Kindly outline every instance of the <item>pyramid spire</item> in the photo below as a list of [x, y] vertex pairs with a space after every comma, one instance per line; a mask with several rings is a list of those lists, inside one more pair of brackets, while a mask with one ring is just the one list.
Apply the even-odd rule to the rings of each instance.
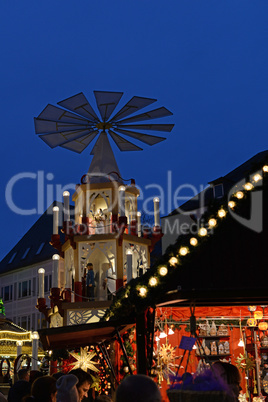
[[90, 182], [94, 182], [99, 183], [104, 182], [108, 182], [112, 179], [119, 181], [122, 181], [120, 172], [106, 132], [102, 131], [94, 147], [90, 153], [94, 155], [89, 168], [88, 173], [91, 177]]

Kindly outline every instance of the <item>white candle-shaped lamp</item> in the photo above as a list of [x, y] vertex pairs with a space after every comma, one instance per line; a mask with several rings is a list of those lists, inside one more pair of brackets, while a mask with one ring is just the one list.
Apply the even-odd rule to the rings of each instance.
[[141, 212], [137, 212], [137, 228], [138, 236], [141, 237]]
[[38, 271], [39, 279], [39, 287], [38, 298], [44, 298], [44, 278], [45, 270], [44, 268], [40, 268]]
[[58, 254], [54, 254], [52, 257], [53, 262], [52, 267], [52, 286], [53, 288], [57, 288], [60, 286], [58, 286], [59, 268], [59, 262], [60, 256]]
[[38, 350], [39, 336], [37, 331], [36, 331], [31, 334], [32, 341], [32, 370], [38, 370], [38, 363], [37, 365], [38, 359]]
[[160, 226], [160, 220], [159, 203], [159, 199], [160, 198], [156, 197], [153, 199], [154, 205], [154, 216], [155, 226]]
[[18, 341], [16, 342], [17, 350], [17, 357], [22, 354], [22, 349], [23, 341]]
[[55, 206], [54, 208], [53, 206], [53, 235], [57, 235], [58, 233], [59, 217], [59, 207]]
[[133, 275], [132, 268], [132, 257], [133, 253], [132, 250], [127, 250], [127, 282], [128, 282], [132, 279]]
[[70, 212], [69, 199], [70, 193], [68, 191], [64, 191], [63, 193], [64, 205], [64, 221], [69, 221], [70, 219]]
[[159, 199], [160, 198], [156, 197], [154, 199], [154, 225], [156, 226], [160, 226], [160, 222], [159, 207]]
[[120, 186], [119, 189], [119, 215], [121, 216], [125, 216], [125, 188], [124, 186]]

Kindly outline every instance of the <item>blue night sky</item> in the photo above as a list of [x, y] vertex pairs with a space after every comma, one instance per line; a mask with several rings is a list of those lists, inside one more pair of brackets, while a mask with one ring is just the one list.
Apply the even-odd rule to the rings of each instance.
[[[156, 184], [165, 190], [161, 215], [167, 215], [174, 206], [167, 198], [167, 177], [172, 175], [172, 191], [181, 185], [190, 184], [198, 190], [208, 182], [225, 174], [257, 153], [267, 149], [268, 59], [267, 53], [268, 37], [268, 0], [101, 0], [57, 0], [37, 1], [1, 0], [0, 7], [1, 60], [0, 68], [1, 84], [1, 195], [0, 204], [2, 221], [0, 259], [10, 250], [39, 217], [37, 213], [25, 216], [19, 215], [11, 210], [5, 199], [5, 189], [14, 176], [26, 172], [29, 177], [18, 180], [14, 185], [12, 195], [13, 204], [22, 209], [38, 209], [41, 214], [50, 203], [50, 192], [56, 190], [56, 186], [79, 182], [82, 175], [87, 172], [91, 159], [91, 145], [80, 155], [61, 148], [50, 149], [34, 132], [34, 120], [48, 103], [54, 104], [82, 91], [95, 108], [93, 90], [125, 92], [119, 106], [123, 106], [133, 95], [159, 99], [150, 109], [164, 106], [173, 112], [173, 116], [162, 119], [159, 123], [176, 123], [173, 131], [167, 134], [167, 140], [152, 147], [137, 142], [145, 151], [122, 153], [115, 147], [114, 151], [123, 178], [134, 178], [147, 197], [160, 194]], [[44, 194], [37, 204], [37, 171], [40, 178], [44, 177]], [[182, 195], [191, 197], [194, 191], [187, 189]], [[146, 187], [154, 184], [150, 190]]]

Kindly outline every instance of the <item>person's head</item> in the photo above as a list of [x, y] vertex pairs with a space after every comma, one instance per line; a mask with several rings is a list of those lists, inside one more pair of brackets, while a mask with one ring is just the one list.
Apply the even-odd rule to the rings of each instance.
[[232, 364], [224, 362], [218, 361], [214, 363], [213, 362], [212, 368], [215, 374], [220, 378], [226, 383], [228, 384], [231, 390], [235, 395], [237, 398], [239, 394], [241, 389], [240, 382], [241, 382], [241, 378], [240, 373], [237, 367]]
[[93, 264], [92, 263], [88, 263], [87, 266], [88, 271], [89, 270], [93, 270]]
[[30, 376], [29, 382], [32, 384], [35, 380], [36, 379], [43, 376], [43, 373], [41, 371], [35, 370], [31, 370], [30, 373], [29, 378]]
[[56, 402], [57, 389], [56, 386], [56, 379], [51, 376], [44, 376], [36, 379], [33, 383], [31, 389], [31, 396], [35, 398], [33, 399], [37, 402]]
[[55, 372], [57, 373], [53, 373], [52, 376], [53, 377], [57, 380], [61, 377], [65, 375], [63, 372]]
[[88, 392], [92, 384], [92, 379], [90, 375], [90, 374], [79, 368], [78, 369], [74, 369], [69, 372], [69, 374], [73, 374], [74, 375], [78, 378], [78, 382], [76, 385], [78, 392], [79, 396], [79, 400], [82, 401], [83, 398], [88, 397]]
[[76, 385], [78, 383], [78, 379], [75, 375], [71, 374], [67, 374], [60, 377], [57, 381], [56, 386], [58, 391], [57, 394], [57, 402], [79, 402], [79, 398], [78, 391]]
[[126, 377], [118, 387], [116, 393], [116, 402], [138, 402], [136, 401], [143, 402], [161, 402], [162, 398], [159, 389], [157, 385], [150, 377], [143, 375], [131, 375]]
[[20, 369], [18, 372], [18, 379], [20, 380], [24, 380], [29, 381], [30, 377], [29, 374], [29, 370], [27, 369]]

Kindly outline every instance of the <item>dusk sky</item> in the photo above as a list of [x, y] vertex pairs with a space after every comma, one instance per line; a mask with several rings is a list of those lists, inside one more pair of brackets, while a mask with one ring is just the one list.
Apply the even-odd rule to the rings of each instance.
[[[48, 0], [44, 2], [33, 0], [0, 0], [1, 61], [0, 65], [1, 87], [1, 197], [0, 201], [2, 225], [0, 260], [8, 253], [56, 197], [56, 185], [64, 186], [70, 183], [77, 183], [88, 170], [92, 158], [90, 154], [92, 144], [80, 155], [62, 148], [51, 149], [35, 134], [34, 120], [48, 103], [54, 104], [82, 91], [95, 109], [94, 90], [125, 92], [117, 110], [134, 96], [155, 98], [159, 101], [145, 110], [166, 106], [174, 115], [154, 122], [175, 124], [173, 131], [166, 134], [167, 140], [152, 147], [133, 141], [144, 149], [140, 152], [121, 152], [112, 144], [123, 179], [134, 178], [144, 193], [144, 198], [160, 195], [158, 185], [163, 189], [161, 216], [167, 215], [176, 206], [168, 197], [167, 177], [171, 177], [171, 192], [188, 183], [194, 188], [183, 190], [179, 195], [191, 197], [210, 181], [224, 175], [257, 153], [268, 149], [268, 77], [268, 0], [76, 0]], [[36, 213], [25, 215], [14, 212], [14, 206], [22, 210], [37, 209]], [[6, 187], [12, 190], [12, 200], [6, 200]], [[163, 133], [149, 132], [163, 137]]]

